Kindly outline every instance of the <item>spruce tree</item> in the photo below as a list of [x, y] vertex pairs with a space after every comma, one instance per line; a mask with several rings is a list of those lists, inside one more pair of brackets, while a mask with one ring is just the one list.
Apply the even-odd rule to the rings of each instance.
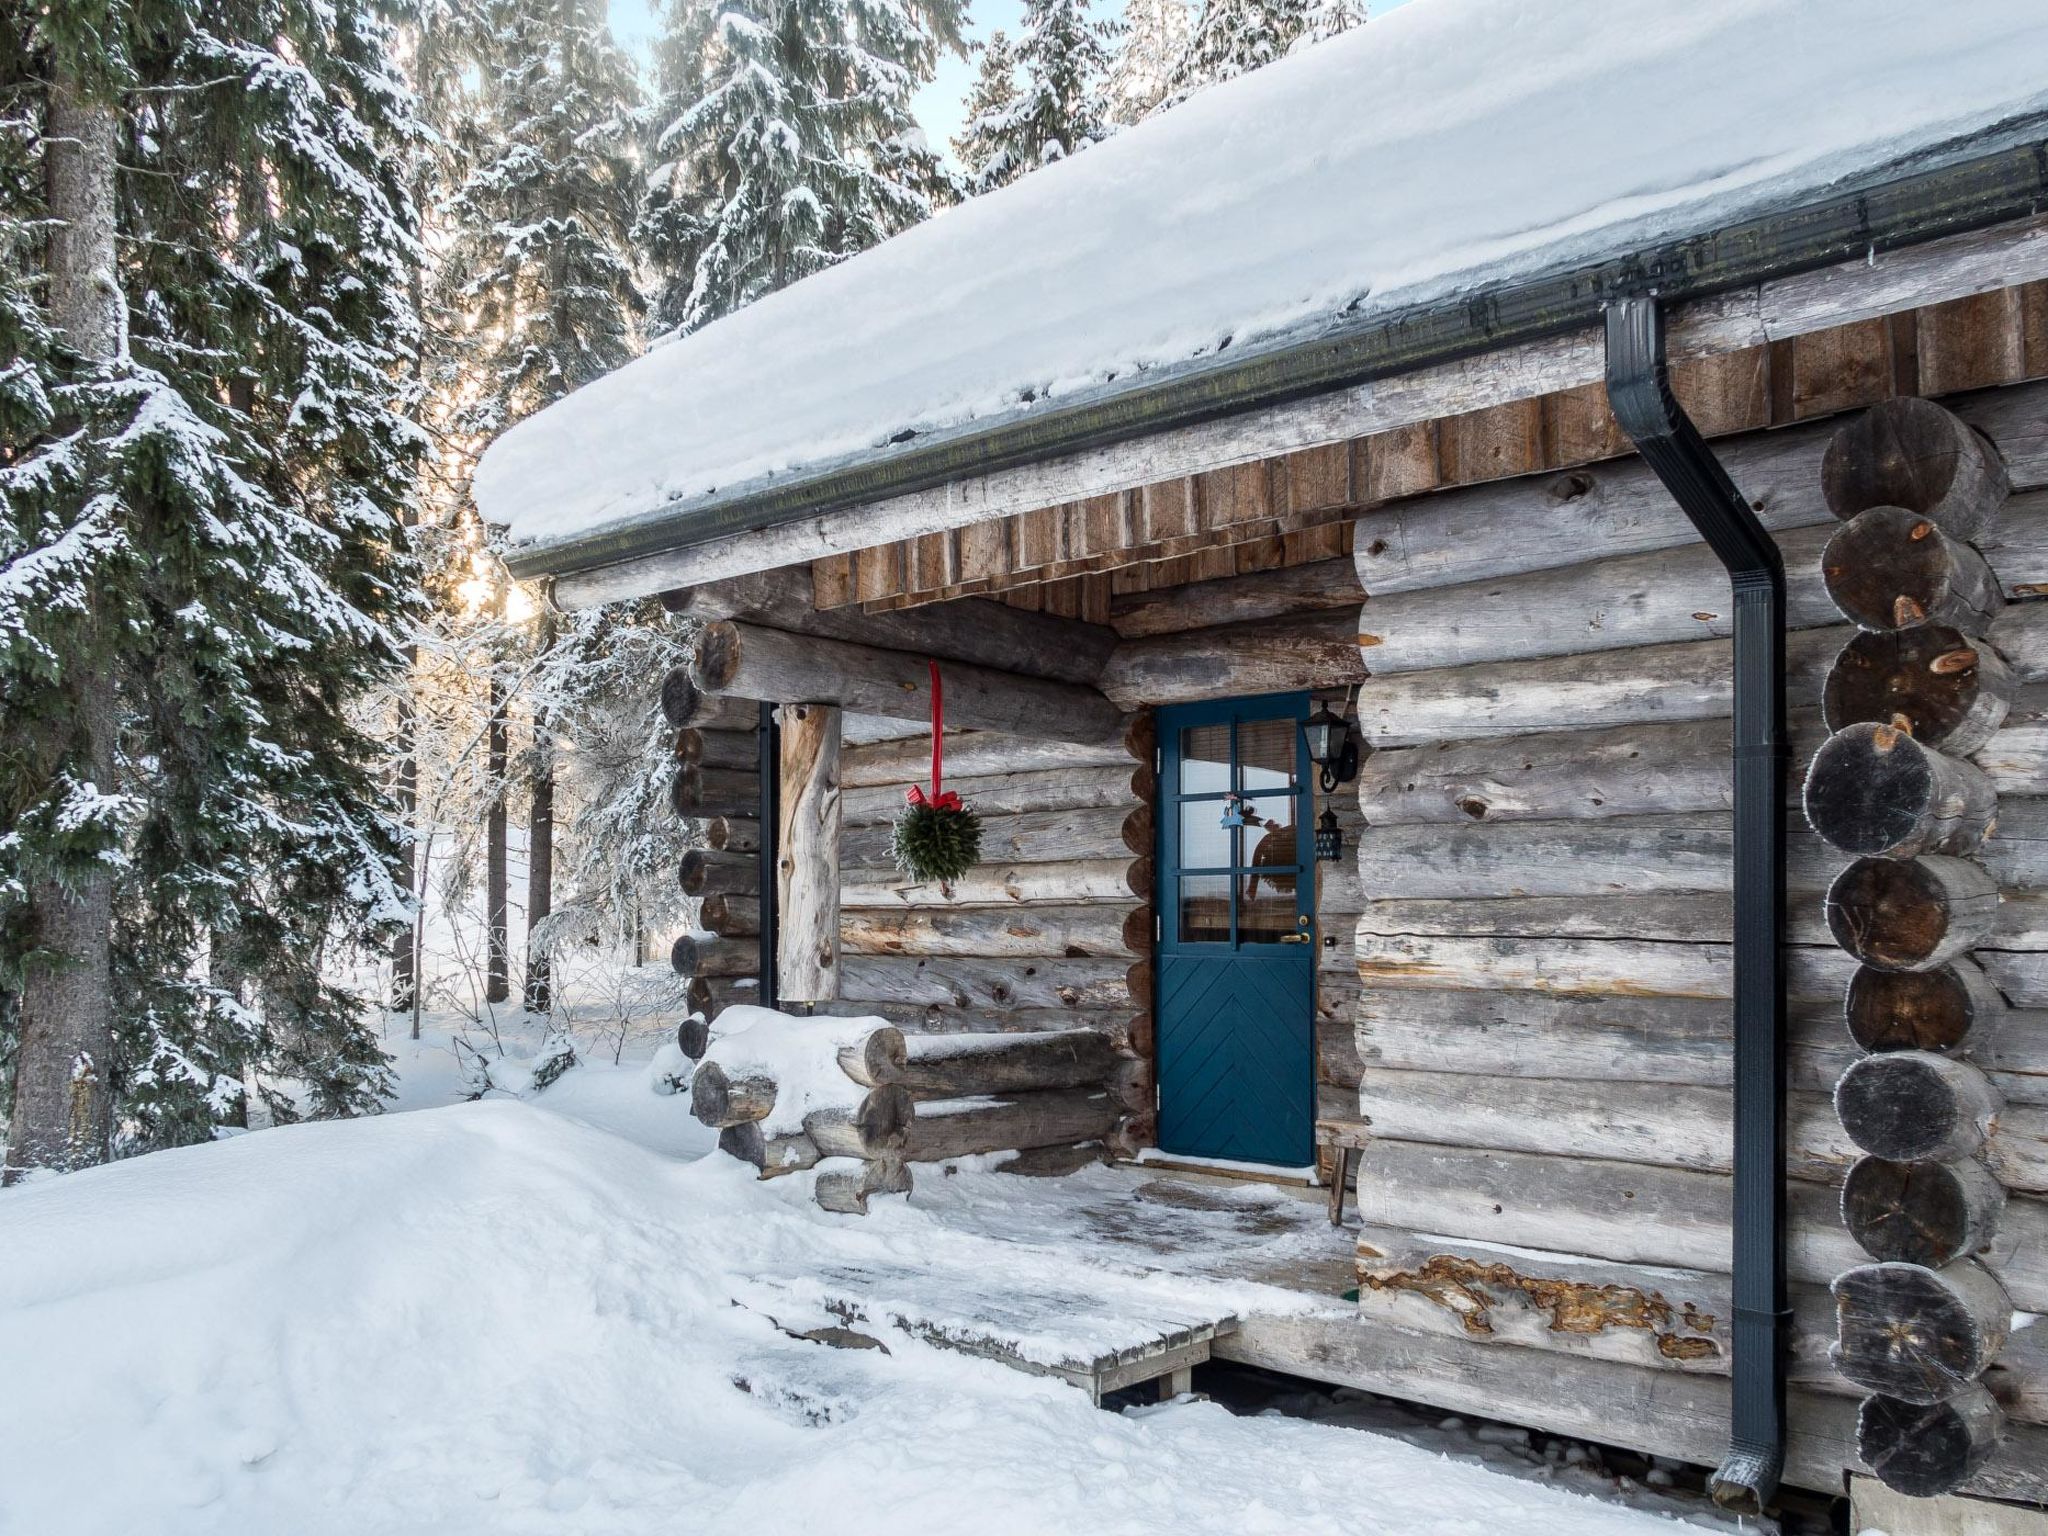
[[1255, 70], [1290, 52], [1360, 26], [1367, 20], [1364, 0], [1203, 0], [1185, 51], [1173, 73], [1165, 105], [1170, 105], [1195, 91]]
[[[107, 1152], [204, 1138], [243, 1118], [244, 1082], [258, 1081], [277, 1117], [374, 1109], [387, 1086], [386, 1065], [353, 1000], [323, 977], [330, 951], [372, 941], [406, 913], [372, 744], [351, 720], [350, 705], [393, 661], [389, 626], [405, 618], [414, 584], [400, 529], [419, 442], [400, 398], [418, 338], [411, 279], [421, 255], [403, 175], [418, 131], [389, 65], [393, 33], [377, 0], [333, 0], [321, 7], [147, 0], [16, 12], [2, 90], [46, 181], [48, 234], [11, 275], [42, 269], [53, 345], [22, 354], [45, 384], [45, 419], [13, 409], [3, 450], [6, 520], [0, 566], [0, 684], [15, 749], [1, 758], [0, 965], [22, 994], [9, 1167], [72, 1166]], [[49, 1031], [52, 985], [71, 994], [69, 1035]], [[52, 1077], [67, 1083], [68, 1107], [46, 1093]]]
[[930, 79], [941, 48], [960, 48], [960, 0], [713, 0], [708, 16], [700, 13], [701, 0], [672, 0], [666, 36], [658, 54], [660, 100], [651, 116], [649, 160], [655, 167], [639, 227], [640, 241], [661, 274], [655, 317], [662, 329], [694, 329], [918, 223], [951, 195], [951, 184], [914, 123], [908, 102], [917, 86]]
[[1122, 36], [1103, 89], [1104, 115], [1117, 126], [1130, 126], [1146, 117], [1167, 98], [1175, 71], [1187, 50], [1191, 29], [1191, 18], [1186, 0], [1127, 0], [1122, 18]]
[[974, 189], [980, 193], [1006, 184], [1030, 170], [1070, 156], [1102, 138], [1106, 131], [1098, 91], [1109, 64], [1107, 41], [1115, 31], [1114, 24], [1092, 21], [1086, 0], [1027, 0], [1023, 30], [1015, 55], [1024, 79], [1013, 101], [970, 121], [962, 135], [987, 149], [975, 172]]
[[962, 129], [951, 142], [956, 155], [967, 172], [970, 184], [978, 184], [998, 149], [991, 130], [1005, 120], [1018, 95], [1016, 51], [1004, 31], [996, 29], [985, 42], [975, 46], [978, 57], [976, 78], [965, 103]]

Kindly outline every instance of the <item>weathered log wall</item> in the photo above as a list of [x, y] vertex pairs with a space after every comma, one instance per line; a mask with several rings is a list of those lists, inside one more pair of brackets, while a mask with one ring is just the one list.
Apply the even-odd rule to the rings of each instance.
[[[1361, 1312], [1392, 1339], [1432, 1335], [1432, 1350], [1529, 1353], [1531, 1379], [1569, 1368], [1624, 1402], [1652, 1372], [1726, 1375], [1729, 1266], [1729, 669], [1727, 580], [1649, 472], [1634, 460], [1393, 503], [1360, 516], [1353, 537], [1363, 586], [1361, 723], [1378, 747], [1362, 773], [1354, 1036], [1327, 1059], [1354, 1080], [1373, 1136], [1359, 1179]], [[1864, 866], [1806, 830], [1788, 785], [1791, 1250], [1795, 1316], [1793, 1432], [1839, 1447], [1838, 1467], [1796, 1459], [1794, 1476], [1824, 1485], [1857, 1455], [1837, 1426], [1864, 1391], [1831, 1367], [1837, 1276], [1857, 1273], [1841, 1306], [1863, 1338], [1887, 1306], [1971, 1345], [1941, 1357], [1962, 1442], [2002, 1414], [2017, 1436], [1959, 1474], [1976, 1490], [2048, 1499], [2048, 1469], [2024, 1456], [2048, 1422], [2048, 1357], [1985, 1301], [1998, 1286], [2023, 1311], [2048, 1303], [2048, 1201], [2040, 1196], [2048, 1039], [2031, 1010], [2048, 1003], [2048, 762], [2048, 605], [2026, 601], [2048, 590], [2048, 385], [2022, 385], [1948, 403], [2012, 484], [2002, 516], [1932, 544], [1882, 517], [1849, 525], [1822, 490], [1835, 423], [1725, 441], [1721, 456], [1785, 551], [1790, 590], [1787, 660], [1795, 761], [1804, 767], [1838, 727], [1917, 710], [1921, 723], [1894, 757], [1847, 733], [1829, 746]], [[1940, 1127], [1917, 1126], [1949, 1179], [1852, 1187], [1874, 1230], [1940, 1218], [1968, 1271], [1935, 1291], [1871, 1262], [1842, 1224], [1843, 1180], [1901, 1097], [1947, 1107]], [[1926, 1051], [1913, 1032], [1970, 1034], [1969, 1065], [1861, 1081], [1846, 1126], [1828, 1096], [1878, 1032]], [[1890, 990], [1865, 983], [1843, 939], [1873, 950]], [[1866, 577], [1876, 551], [1911, 571], [1882, 593]], [[1847, 464], [1826, 476], [1838, 500], [1867, 493]], [[1588, 1431], [1637, 1444], [1625, 1412]], [[1882, 772], [1891, 791], [1881, 807], [1854, 790]], [[1953, 481], [1982, 488], [1985, 466], [1963, 463]]]

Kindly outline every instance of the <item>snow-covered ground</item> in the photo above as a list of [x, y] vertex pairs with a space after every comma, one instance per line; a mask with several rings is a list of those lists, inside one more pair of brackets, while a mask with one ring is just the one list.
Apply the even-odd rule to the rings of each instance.
[[[1034, 1536], [1063, 1531], [1448, 1536], [1637, 1536], [1674, 1527], [1667, 1517], [1590, 1499], [1381, 1434], [1191, 1401], [1119, 1414], [1093, 1409], [1078, 1389], [891, 1335], [886, 1351], [837, 1349], [791, 1336], [828, 1320], [804, 1311], [804, 1277], [826, 1264], [858, 1268], [909, 1259], [1000, 1283], [1053, 1273], [1112, 1292], [1128, 1280], [1088, 1253], [1043, 1251], [1029, 1240], [1029, 1212], [1048, 1186], [983, 1172], [982, 1206], [1013, 1187], [1025, 1230], [1000, 1238], [940, 1219], [963, 1191], [859, 1220], [817, 1211], [800, 1176], [765, 1184], [722, 1155], [649, 1067], [593, 1063], [532, 1098], [501, 1096], [370, 1119], [272, 1129], [35, 1184], [0, 1195], [0, 1531], [27, 1536], [216, 1532], [836, 1533], [963, 1529]], [[432, 1100], [429, 1042], [406, 1063], [410, 1100]]]

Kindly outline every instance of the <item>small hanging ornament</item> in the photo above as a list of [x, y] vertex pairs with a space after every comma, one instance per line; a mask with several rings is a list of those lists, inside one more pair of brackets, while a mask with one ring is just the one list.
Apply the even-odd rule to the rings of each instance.
[[932, 724], [932, 761], [930, 794], [915, 785], [906, 792], [906, 805], [893, 824], [892, 853], [898, 867], [916, 881], [949, 884], [979, 862], [981, 819], [962, 802], [958, 794], [942, 788], [943, 705], [939, 670], [936, 661], [929, 662]]

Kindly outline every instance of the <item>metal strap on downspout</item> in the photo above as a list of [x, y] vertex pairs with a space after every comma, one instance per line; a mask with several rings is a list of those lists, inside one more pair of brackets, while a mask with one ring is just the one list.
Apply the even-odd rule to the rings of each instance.
[[758, 980], [760, 1005], [772, 1009], [779, 1005], [777, 962], [779, 938], [779, 731], [773, 702], [763, 701], [758, 704], [757, 747], [760, 793], [758, 847], [759, 898]]
[[1729, 572], [1733, 591], [1734, 1041], [1733, 1372], [1729, 1450], [1710, 1486], [1717, 1504], [1740, 1512], [1759, 1513], [1775, 1493], [1784, 1465], [1784, 1358], [1789, 1329], [1784, 1264], [1784, 965], [1781, 945], [1784, 899], [1783, 791], [1787, 751], [1784, 724], [1784, 575], [1778, 548], [1670, 391], [1659, 300], [1648, 297], [1617, 300], [1606, 310], [1606, 371], [1609, 402], [1620, 426]]

